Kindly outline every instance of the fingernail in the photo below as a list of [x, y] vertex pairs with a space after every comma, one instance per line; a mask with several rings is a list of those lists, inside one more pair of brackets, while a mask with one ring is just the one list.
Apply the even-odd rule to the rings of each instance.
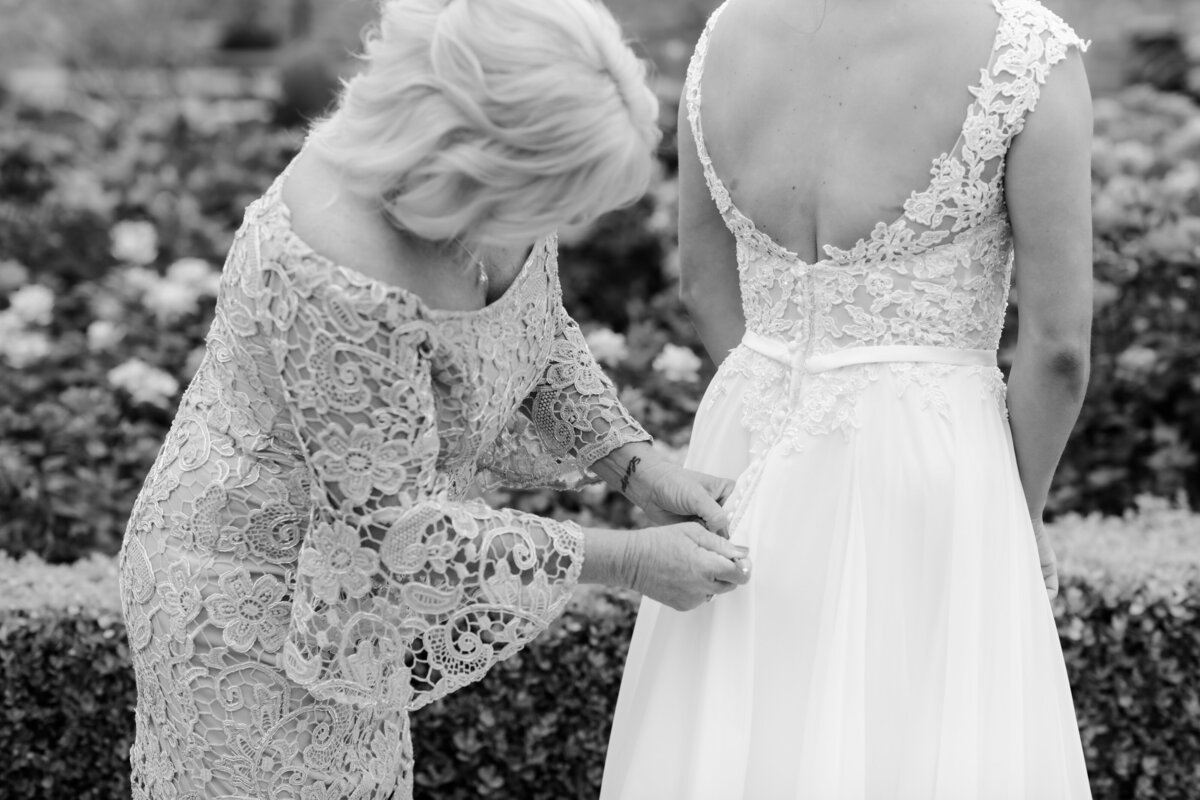
[[739, 557], [743, 557], [748, 556], [750, 551], [749, 547], [740, 545], [734, 545], [734, 549], [738, 554]]

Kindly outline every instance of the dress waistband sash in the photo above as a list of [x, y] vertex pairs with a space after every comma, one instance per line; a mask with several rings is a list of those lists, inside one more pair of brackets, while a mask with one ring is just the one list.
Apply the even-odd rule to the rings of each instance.
[[997, 367], [996, 352], [988, 350], [964, 349], [934, 346], [900, 345], [866, 346], [850, 347], [829, 353], [814, 355], [804, 359], [802, 355], [793, 355], [788, 345], [784, 340], [747, 331], [741, 343], [749, 349], [790, 367], [803, 368], [806, 373], [819, 373], [849, 366], [880, 363], [935, 363], [959, 366]]

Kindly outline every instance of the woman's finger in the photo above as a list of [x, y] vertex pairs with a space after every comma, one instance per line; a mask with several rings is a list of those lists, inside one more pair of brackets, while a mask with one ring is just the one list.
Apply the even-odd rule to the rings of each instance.
[[1048, 593], [1051, 598], [1057, 596], [1059, 589], [1059, 582], [1055, 563], [1053, 561], [1048, 564], [1044, 564], [1042, 568], [1044, 583]]
[[730, 520], [730, 515], [713, 497], [703, 491], [695, 491], [692, 503], [696, 515], [708, 530], [727, 539]]
[[687, 532], [689, 536], [699, 547], [712, 552], [730, 561], [749, 556], [749, 549], [744, 546], [734, 544], [729, 540], [700, 526], [696, 525]]
[[705, 487], [711, 497], [719, 504], [724, 504], [732, 493], [736, 484], [734, 480], [716, 476], [710, 474], [697, 472], [698, 479]]
[[1039, 519], [1033, 519], [1035, 540], [1045, 587], [1049, 596], [1053, 598], [1057, 595], [1059, 587], [1056, 555], [1043, 522]]
[[751, 566], [748, 558], [741, 558], [732, 560], [718, 556], [711, 560], [708, 574], [714, 583], [724, 583], [739, 586], [749, 582], [751, 575]]

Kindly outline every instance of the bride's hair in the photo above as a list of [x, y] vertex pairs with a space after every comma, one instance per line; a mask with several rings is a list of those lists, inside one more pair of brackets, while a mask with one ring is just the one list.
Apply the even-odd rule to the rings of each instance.
[[377, 199], [398, 226], [422, 238], [438, 241], [459, 238], [480, 246], [521, 246], [565, 224], [589, 221], [607, 211], [635, 202], [646, 192], [653, 170], [653, 153], [660, 139], [657, 99], [646, 83], [647, 69], [624, 42], [617, 22], [596, 0], [383, 0], [380, 23], [366, 38], [363, 72], [347, 81], [336, 109], [312, 128], [310, 144], [344, 170], [355, 192]]

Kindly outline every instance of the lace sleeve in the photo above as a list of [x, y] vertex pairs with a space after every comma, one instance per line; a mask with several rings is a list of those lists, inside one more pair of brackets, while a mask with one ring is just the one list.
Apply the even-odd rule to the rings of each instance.
[[538, 385], [524, 404], [523, 414], [516, 417], [495, 444], [480, 460], [479, 484], [485, 488], [500, 486], [521, 489], [549, 487], [557, 489], [576, 488], [599, 479], [589, 472], [592, 464], [623, 445], [652, 438], [630, 415], [618, 399], [615, 387], [594, 358], [579, 327], [562, 305], [560, 290], [556, 312], [556, 337], [547, 369]]
[[482, 502], [450, 500], [436, 465], [440, 448], [430, 360], [432, 328], [399, 298], [358, 287], [345, 288], [301, 271], [294, 275], [269, 259], [260, 259], [261, 284], [256, 292], [263, 346], [278, 372], [284, 401], [312, 479], [311, 522], [300, 552], [283, 663], [289, 675], [319, 698], [360, 705], [416, 708], [482, 677], [492, 665], [516, 652], [562, 612], [582, 563], [582, 534], [577, 526], [508, 510], [494, 510]]

